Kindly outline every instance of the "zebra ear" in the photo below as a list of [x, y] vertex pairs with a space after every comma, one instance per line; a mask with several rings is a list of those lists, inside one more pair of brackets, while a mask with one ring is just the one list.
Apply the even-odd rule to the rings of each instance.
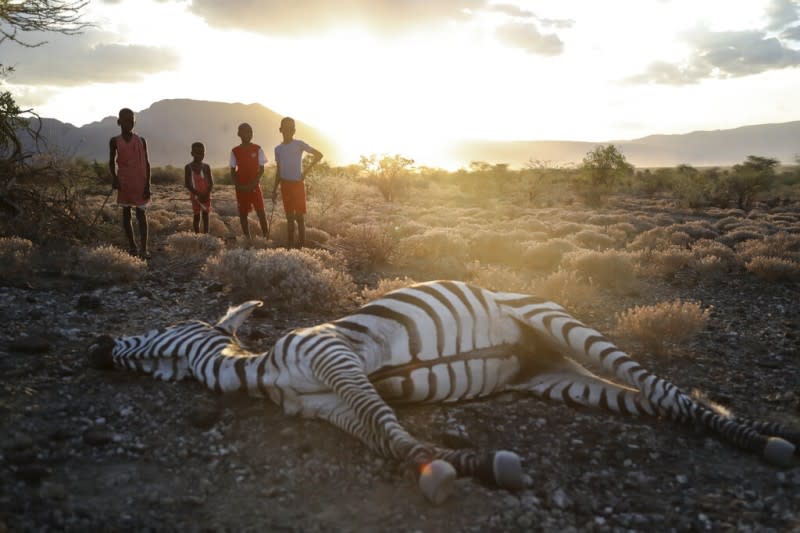
[[261, 307], [263, 303], [257, 300], [251, 300], [234, 307], [230, 307], [225, 315], [217, 322], [216, 327], [225, 331], [232, 335], [236, 333], [236, 331], [257, 307]]

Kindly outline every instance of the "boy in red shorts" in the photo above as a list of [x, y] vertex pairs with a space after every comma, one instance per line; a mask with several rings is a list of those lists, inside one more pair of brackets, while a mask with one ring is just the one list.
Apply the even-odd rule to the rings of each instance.
[[266, 240], [268, 233], [268, 229], [262, 192], [260, 188], [259, 180], [263, 176], [266, 159], [263, 149], [258, 145], [251, 142], [253, 135], [252, 127], [246, 123], [239, 124], [237, 135], [241, 138], [241, 144], [232, 149], [230, 159], [231, 175], [235, 187], [238, 210], [243, 233], [249, 243], [251, 239], [248, 221], [248, 215], [251, 210], [255, 210], [258, 217], [263, 236]]
[[[304, 179], [308, 171], [322, 159], [323, 154], [302, 141], [293, 138], [296, 130], [294, 118], [286, 117], [281, 120], [279, 131], [283, 134], [283, 142], [275, 147], [276, 174], [271, 198], [275, 201], [277, 194], [277, 187], [280, 182], [282, 200], [287, 219], [287, 240], [289, 249], [294, 247], [294, 223], [297, 223], [298, 234], [297, 247], [302, 248], [305, 243], [305, 233], [304, 216], [306, 212], [306, 199]], [[310, 153], [313, 157], [306, 169], [302, 169], [302, 156], [304, 151]]]

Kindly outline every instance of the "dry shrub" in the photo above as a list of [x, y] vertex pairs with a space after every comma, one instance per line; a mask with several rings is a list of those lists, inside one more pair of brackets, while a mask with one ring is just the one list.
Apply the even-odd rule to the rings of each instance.
[[735, 229], [717, 238], [718, 241], [728, 246], [733, 247], [737, 245], [738, 243], [750, 240], [757, 240], [764, 237], [764, 232], [746, 229]]
[[726, 233], [741, 226], [747, 222], [740, 217], [728, 216], [716, 221], [714, 224], [715, 229], [722, 233]]
[[387, 293], [395, 290], [407, 287], [416, 283], [416, 281], [411, 278], [405, 277], [400, 278], [396, 277], [391, 279], [385, 278], [380, 280], [375, 288], [364, 287], [361, 292], [360, 297], [362, 302], [365, 303], [378, 299]]
[[800, 280], [800, 262], [775, 257], [755, 256], [744, 265], [747, 270], [760, 278], [770, 281], [789, 280]]
[[305, 237], [307, 243], [312, 243], [325, 244], [329, 242], [330, 238], [330, 234], [321, 229], [314, 227], [307, 227]]
[[390, 230], [385, 227], [372, 224], [364, 224], [360, 225], [352, 225], [339, 236], [332, 239], [331, 245], [342, 251], [351, 267], [355, 269], [367, 269], [387, 264], [398, 242]]
[[174, 258], [183, 257], [187, 257], [206, 256], [215, 254], [223, 248], [224, 244], [222, 240], [209, 234], [196, 234], [192, 232], [178, 232], [167, 237], [165, 251], [167, 255]]
[[688, 234], [691, 238], [692, 241], [700, 239], [714, 239], [720, 234], [714, 229], [712, 225], [704, 221], [692, 221], [673, 225], [669, 227], [670, 231], [675, 232], [682, 232]]
[[555, 269], [561, 261], [564, 254], [574, 251], [576, 249], [575, 245], [568, 241], [563, 239], [551, 239], [545, 242], [530, 242], [526, 243], [527, 247], [522, 254], [522, 262], [528, 268], [545, 271]]
[[595, 285], [610, 288], [628, 288], [632, 286], [636, 278], [634, 264], [630, 254], [614, 250], [596, 251], [579, 250], [566, 255], [562, 264], [563, 268], [575, 271], [581, 278], [591, 282]]
[[736, 245], [736, 250], [745, 261], [749, 261], [760, 256], [777, 258], [800, 262], [800, 235], [780, 232], [762, 239], [745, 241]]
[[574, 271], [559, 270], [539, 280], [532, 281], [529, 285], [529, 292], [546, 299], [554, 301], [567, 308], [575, 310], [588, 307], [597, 297], [597, 290], [591, 283], [581, 277]]
[[89, 249], [84, 247], [78, 251], [78, 262], [72, 273], [78, 276], [106, 282], [124, 282], [137, 280], [146, 272], [147, 266], [145, 261], [132, 256], [122, 249], [109, 245], [105, 245]]
[[421, 234], [428, 230], [428, 227], [414, 220], [409, 220], [395, 225], [393, 229], [395, 236], [400, 239], [414, 235]]
[[692, 263], [693, 256], [691, 251], [680, 247], [673, 246], [662, 249], [646, 250], [639, 252], [637, 270], [638, 274], [643, 277], [651, 277], [668, 278], [683, 268], [688, 266]]
[[703, 310], [700, 302], [684, 301], [677, 299], [670, 302], [664, 302], [650, 306], [638, 306], [616, 314], [616, 327], [613, 334], [641, 343], [649, 352], [656, 354], [662, 354], [667, 344], [685, 341], [704, 329], [710, 316], [710, 308]]
[[470, 250], [470, 257], [483, 263], [517, 263], [522, 251], [520, 236], [525, 234], [516, 232], [512, 234], [501, 233], [488, 230], [480, 230], [471, 235], [469, 240]]
[[616, 242], [615, 239], [606, 234], [590, 229], [586, 229], [578, 232], [572, 236], [572, 240], [581, 247], [596, 250], [601, 250], [615, 247]]
[[356, 291], [355, 284], [346, 270], [344, 257], [323, 250], [247, 249], [232, 249], [206, 260], [205, 271], [207, 276], [224, 284], [243, 297], [263, 299], [268, 305], [292, 309], [332, 310], [349, 304], [354, 298]]
[[0, 238], [0, 278], [5, 278], [14, 276], [31, 271], [31, 261], [33, 254], [34, 248], [33, 244], [30, 240], [17, 237]]
[[181, 223], [186, 224], [188, 219], [189, 227], [191, 227], [191, 217], [179, 216], [174, 212], [161, 209], [152, 209], [147, 212], [148, 224], [148, 228], [151, 234], [168, 234], [175, 233]]
[[620, 223], [613, 224], [608, 227], [608, 231], [624, 232], [627, 236], [631, 236], [637, 233], [638, 231], [635, 225], [629, 222], [618, 222]]
[[536, 232], [548, 233], [550, 229], [548, 225], [536, 217], [527, 215], [514, 220], [514, 226], [519, 229], [529, 234]]
[[399, 241], [391, 260], [395, 265], [428, 271], [433, 271], [451, 275], [456, 278], [461, 278], [465, 271], [464, 265], [468, 258], [468, 243], [464, 238], [447, 229], [433, 228], [420, 235], [413, 235]]
[[674, 246], [683, 247], [688, 247], [693, 240], [691, 236], [687, 233], [680, 231], [670, 231], [669, 238], [670, 245]]
[[[209, 217], [209, 234], [223, 239], [233, 234], [232, 233], [226, 224], [223, 218], [212, 214]], [[201, 229], [202, 227], [202, 220], [201, 222]]]
[[523, 293], [528, 292], [530, 288], [528, 279], [520, 275], [517, 271], [503, 266], [495, 265], [482, 265], [479, 261], [475, 261], [468, 265], [466, 281], [491, 290], [511, 292], [519, 292]]
[[699, 264], [698, 271], [710, 271], [699, 263], [704, 263], [708, 266], [714, 264], [718, 265], [722, 269], [727, 270], [739, 265], [740, 261], [733, 249], [717, 241], [706, 239], [701, 239], [692, 244], [691, 250], [696, 262]]
[[656, 227], [639, 234], [632, 242], [628, 244], [627, 249], [632, 251], [665, 249], [673, 246], [671, 240], [671, 233], [668, 229], [661, 227]]
[[584, 226], [575, 222], [567, 222], [565, 223], [559, 223], [552, 226], [549, 231], [551, 236], [556, 237], [562, 237], [576, 233], [582, 230]]
[[621, 223], [627, 223], [629, 216], [626, 214], [596, 214], [589, 217], [586, 221], [589, 224], [600, 226], [610, 226]]

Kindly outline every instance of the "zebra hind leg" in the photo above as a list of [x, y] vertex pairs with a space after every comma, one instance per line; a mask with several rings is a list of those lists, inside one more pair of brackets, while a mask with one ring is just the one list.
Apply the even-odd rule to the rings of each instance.
[[344, 359], [348, 356], [341, 351], [336, 354], [339, 368], [334, 370], [323, 357], [312, 361], [312, 369], [335, 393], [337, 401], [304, 399], [304, 414], [324, 419], [365, 443], [369, 448], [383, 456], [398, 459], [411, 467], [418, 477], [419, 487], [427, 499], [436, 505], [445, 501], [452, 490], [454, 479], [469, 476], [487, 484], [501, 488], [518, 489], [523, 488], [529, 478], [523, 474], [520, 458], [512, 452], [500, 451], [481, 457], [474, 450], [452, 450], [435, 446], [415, 438], [400, 423], [394, 411], [377, 392], [365, 373], [355, 364], [348, 364]]

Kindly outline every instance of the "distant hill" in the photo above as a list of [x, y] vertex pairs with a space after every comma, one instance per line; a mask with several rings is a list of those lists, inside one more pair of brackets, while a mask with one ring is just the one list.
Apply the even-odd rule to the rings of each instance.
[[[485, 161], [491, 163], [506, 163], [514, 167], [524, 166], [530, 159], [559, 164], [578, 164], [596, 145], [613, 143], [619, 147], [631, 163], [638, 167], [656, 167], [689, 164], [695, 166], [729, 166], [744, 161], [749, 154], [774, 158], [785, 164], [794, 163], [795, 155], [800, 153], [800, 121], [776, 124], [754, 125], [725, 130], [703, 131], [672, 135], [652, 135], [638, 139], [589, 142], [562, 141], [473, 141], [459, 143], [443, 156], [467, 166], [471, 161]], [[190, 160], [189, 152], [191, 141], [200, 140], [206, 144], [206, 161], [213, 166], [227, 166], [230, 149], [239, 142], [235, 131], [238, 124], [247, 121], [254, 127], [254, 141], [265, 148], [268, 159], [272, 160], [272, 149], [281, 139], [278, 129], [281, 115], [259, 104], [243, 104], [175, 99], [158, 101], [147, 109], [138, 112], [136, 130], [148, 140], [151, 161], [154, 166], [172, 165], [181, 166]], [[42, 133], [48, 141], [48, 146], [68, 155], [82, 156], [91, 160], [108, 161], [108, 139], [120, 132], [114, 116], [79, 128], [53, 119], [42, 119]], [[342, 164], [351, 162], [339, 160], [336, 142], [298, 119], [298, 137], [321, 150], [332, 164]], [[402, 154], [414, 158], [416, 154]]]
[[[149, 158], [153, 166], [175, 165], [181, 166], [190, 161], [190, 144], [195, 141], [202, 141], [206, 147], [206, 162], [213, 166], [227, 166], [231, 148], [240, 142], [236, 134], [239, 123], [248, 122], [254, 129], [254, 142], [263, 147], [269, 160], [273, 160], [273, 147], [281, 141], [279, 126], [282, 116], [259, 104], [224, 103], [183, 99], [157, 101], [146, 109], [136, 113], [136, 124], [135, 131], [145, 138], [148, 144]], [[48, 147], [70, 156], [79, 156], [103, 162], [108, 162], [108, 144], [111, 137], [120, 134], [115, 115], [81, 127], [46, 118], [42, 119], [41, 135], [47, 140]], [[324, 135], [297, 119], [298, 138], [304, 140], [330, 157], [335, 155], [335, 146]]]
[[506, 163], [516, 167], [524, 166], [530, 159], [563, 164], [580, 163], [585, 155], [599, 145], [612, 143], [619, 147], [629, 161], [638, 167], [668, 167], [684, 164], [696, 166], [729, 166], [744, 161], [749, 154], [778, 159], [785, 164], [794, 164], [795, 156], [800, 154], [800, 121], [783, 123], [745, 126], [729, 130], [698, 131], [686, 134], [664, 135], [653, 135], [637, 139], [590, 142], [554, 141], [467, 142], [458, 146], [451, 155], [455, 159], [496, 163]]

